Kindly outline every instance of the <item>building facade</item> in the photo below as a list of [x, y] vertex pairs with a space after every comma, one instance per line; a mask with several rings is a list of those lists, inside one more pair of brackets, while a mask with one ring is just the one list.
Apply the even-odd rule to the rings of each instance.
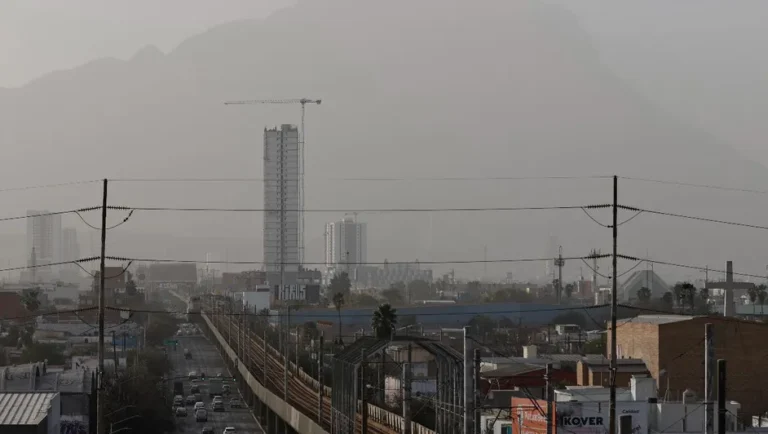
[[342, 220], [326, 224], [325, 237], [325, 260], [327, 268], [342, 271], [346, 271], [350, 276], [354, 275], [354, 271], [357, 267], [366, 263], [367, 259], [367, 224], [357, 222], [351, 217], [345, 217]]
[[[617, 342], [617, 355], [619, 359], [628, 358], [643, 359], [651, 376], [656, 380], [660, 397], [679, 401], [687, 389], [696, 393], [699, 397], [703, 396], [704, 382], [704, 342], [705, 324], [713, 324], [715, 358], [727, 360], [728, 399], [738, 401], [743, 407], [744, 415], [765, 414], [765, 402], [763, 392], [768, 386], [768, 378], [758, 374], [763, 368], [764, 362], [768, 357], [768, 348], [752, 343], [768, 341], [768, 324], [716, 316], [643, 315], [620, 321], [616, 328]], [[612, 347], [609, 333], [607, 342], [608, 358]]]
[[263, 246], [263, 257], [266, 272], [279, 272], [281, 263], [284, 263], [284, 272], [298, 272], [300, 257], [300, 221], [301, 217], [300, 202], [300, 173], [299, 132], [295, 126], [284, 124], [280, 128], [264, 129], [264, 207], [266, 211], [264, 215]]
[[39, 266], [43, 265], [35, 270], [35, 274], [39, 274], [41, 279], [48, 279], [52, 277], [53, 267], [45, 267], [44, 265], [51, 264], [61, 261], [61, 244], [62, 238], [61, 215], [47, 215], [50, 211], [42, 210], [27, 210], [27, 230], [26, 234], [27, 242], [27, 258], [30, 266], [34, 263]]

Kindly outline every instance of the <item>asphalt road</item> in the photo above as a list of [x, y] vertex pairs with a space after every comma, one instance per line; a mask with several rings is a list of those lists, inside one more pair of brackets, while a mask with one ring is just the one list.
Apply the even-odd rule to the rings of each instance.
[[[226, 383], [231, 385], [231, 396], [224, 396], [226, 412], [215, 412], [211, 411], [212, 398], [208, 397], [207, 381], [198, 381], [203, 401], [208, 412], [208, 422], [196, 422], [191, 406], [187, 407], [189, 415], [185, 418], [177, 418], [178, 427], [177, 432], [181, 434], [199, 434], [204, 426], [209, 426], [213, 428], [215, 434], [222, 434], [225, 427], [235, 427], [237, 434], [263, 434], [264, 432], [248, 408], [238, 409], [231, 409], [229, 405], [230, 398], [239, 398], [242, 404], [243, 400], [237, 387], [231, 381]], [[183, 336], [173, 337], [180, 342], [176, 351], [169, 348], [169, 353], [174, 369], [173, 377], [184, 377], [185, 399], [188, 394], [192, 384], [186, 377], [190, 372], [205, 373], [207, 377], [214, 377], [220, 372], [229, 378], [231, 374], [226, 367], [223, 360], [213, 344], [203, 335], [197, 336]], [[192, 355], [192, 359], [188, 360], [184, 358], [183, 348], [189, 349]]]

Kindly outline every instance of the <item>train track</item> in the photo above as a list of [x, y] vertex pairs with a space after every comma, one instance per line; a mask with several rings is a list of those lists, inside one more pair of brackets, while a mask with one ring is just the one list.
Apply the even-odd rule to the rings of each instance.
[[[226, 340], [237, 354], [240, 361], [247, 364], [248, 369], [254, 377], [259, 378], [263, 385], [277, 395], [284, 398], [284, 357], [267, 344], [264, 343], [262, 338], [253, 336], [248, 332], [245, 339], [246, 343], [244, 352], [238, 342], [242, 342], [241, 328], [238, 323], [228, 316], [224, 317], [211, 318], [219, 332]], [[288, 374], [288, 397], [287, 402], [292, 406], [311, 418], [324, 428], [330, 432], [331, 422], [331, 399], [328, 395], [323, 397], [322, 421], [318, 421], [318, 407], [319, 393], [316, 387], [297, 376], [290, 368]], [[399, 433], [399, 429], [385, 425], [371, 416], [368, 420], [367, 434], [390, 434]], [[356, 432], [362, 432], [362, 415], [356, 414]], [[267, 368], [265, 377], [264, 366], [264, 349], [268, 347]]]

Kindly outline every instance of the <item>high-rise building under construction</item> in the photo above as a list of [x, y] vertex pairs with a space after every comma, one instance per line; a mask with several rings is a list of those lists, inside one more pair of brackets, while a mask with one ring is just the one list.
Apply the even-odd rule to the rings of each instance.
[[[280, 278], [278, 272], [295, 276], [299, 267], [301, 246], [300, 245], [300, 163], [299, 132], [295, 125], [283, 124], [278, 128], [264, 129], [264, 207], [263, 258], [270, 282], [276, 284]], [[280, 270], [283, 263], [285, 268]], [[293, 283], [287, 281], [283, 284]]]

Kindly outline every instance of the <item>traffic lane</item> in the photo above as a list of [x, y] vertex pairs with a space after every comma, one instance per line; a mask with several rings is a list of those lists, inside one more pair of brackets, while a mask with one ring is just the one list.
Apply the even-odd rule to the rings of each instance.
[[[192, 383], [186, 377], [189, 372], [205, 373], [208, 378], [213, 377], [220, 373], [227, 378], [231, 376], [215, 346], [204, 337], [186, 337], [179, 337], [179, 350], [170, 352], [175, 371], [174, 375], [184, 376], [185, 392], [189, 393]], [[209, 396], [208, 381], [198, 381], [202, 397], [208, 411], [208, 422], [195, 422], [191, 411], [179, 430], [185, 434], [195, 432], [199, 433], [203, 426], [211, 426], [216, 434], [221, 434], [226, 426], [234, 426], [239, 433], [252, 433], [259, 434], [263, 432], [248, 408], [231, 409], [228, 402], [232, 398], [237, 398], [243, 403], [243, 399], [234, 383], [228, 382], [231, 386], [231, 395], [224, 397], [225, 403], [225, 412], [212, 412], [212, 400]], [[183, 353], [184, 348], [190, 349], [191, 359], [185, 359]]]

